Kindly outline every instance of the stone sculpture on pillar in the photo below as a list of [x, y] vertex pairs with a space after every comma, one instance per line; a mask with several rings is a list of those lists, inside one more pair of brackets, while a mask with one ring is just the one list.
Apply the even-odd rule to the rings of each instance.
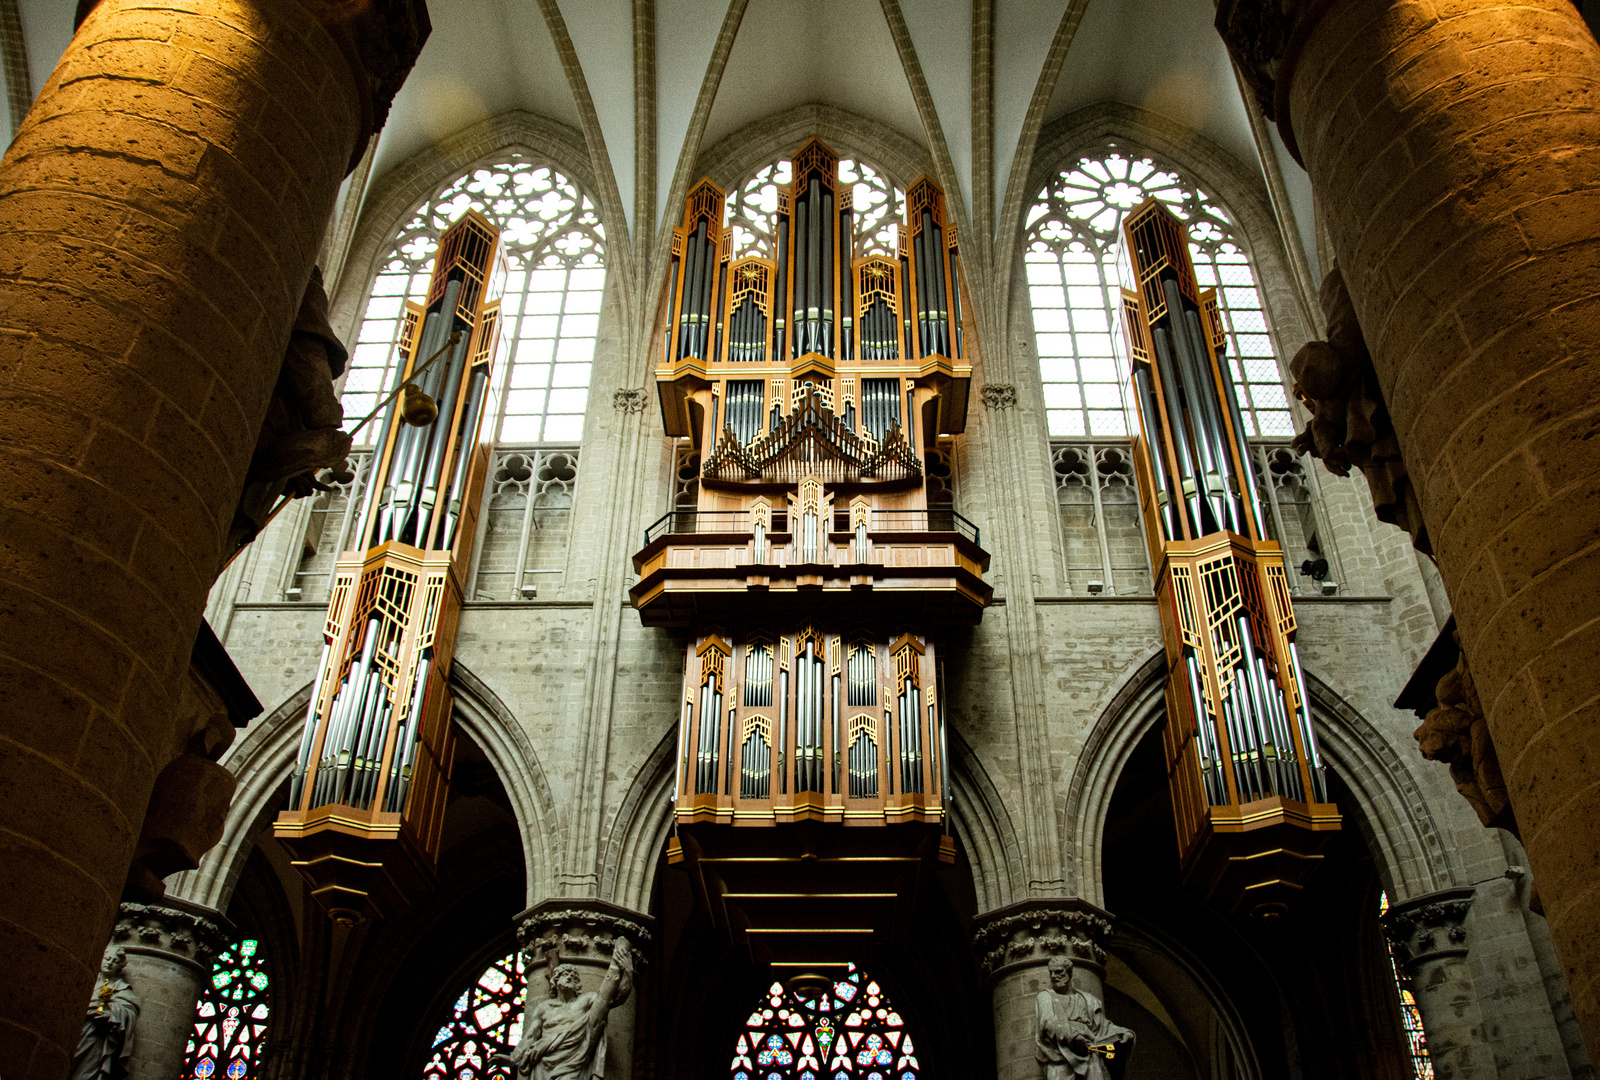
[[1310, 423], [1290, 444], [1293, 450], [1320, 458], [1331, 473], [1347, 477], [1352, 465], [1360, 469], [1368, 481], [1378, 519], [1409, 531], [1418, 550], [1431, 554], [1431, 547], [1415, 490], [1401, 456], [1395, 430], [1379, 387], [1376, 372], [1341, 271], [1336, 267], [1324, 278], [1319, 297], [1327, 322], [1327, 340], [1306, 342], [1290, 362], [1295, 395], [1313, 411]]
[[1040, 991], [1035, 1001], [1037, 1060], [1044, 1066], [1045, 1080], [1105, 1080], [1111, 1076], [1106, 1063], [1116, 1061], [1118, 1076], [1137, 1038], [1131, 1030], [1111, 1023], [1105, 1015], [1103, 1002], [1093, 995], [1072, 985], [1073, 961], [1067, 954], [1052, 956], [1047, 965], [1051, 988]]
[[134, 1051], [134, 1031], [141, 1007], [140, 1000], [124, 976], [127, 959], [125, 951], [119, 948], [107, 951], [83, 1027], [83, 1032], [73, 1060], [71, 1080], [120, 1080], [127, 1075], [128, 1060]]
[[[1504, 829], [1521, 838], [1519, 829], [1478, 693], [1467, 665], [1465, 651], [1460, 651], [1456, 666], [1439, 679], [1435, 693], [1437, 703], [1414, 733], [1423, 758], [1447, 763], [1459, 793], [1469, 802], [1484, 826]], [[1459, 650], [1459, 633], [1455, 635]]]
[[529, 1013], [522, 1039], [510, 1056], [496, 1055], [491, 1059], [513, 1065], [519, 1078], [535, 1080], [587, 1080], [606, 1076], [606, 1023], [611, 1010], [625, 1002], [631, 993], [634, 968], [632, 952], [626, 938], [618, 937], [615, 944], [610, 965], [598, 991], [583, 993], [578, 969], [569, 963], [558, 966], [550, 978], [551, 996]]

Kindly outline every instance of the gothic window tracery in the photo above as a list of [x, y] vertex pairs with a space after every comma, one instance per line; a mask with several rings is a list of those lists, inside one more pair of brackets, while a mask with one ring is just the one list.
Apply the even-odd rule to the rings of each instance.
[[1028, 215], [1025, 260], [1050, 436], [1124, 436], [1134, 430], [1121, 393], [1125, 363], [1121, 352], [1119, 251], [1123, 216], [1149, 197], [1161, 199], [1188, 225], [1196, 277], [1202, 289], [1215, 287], [1227, 334], [1227, 359], [1249, 436], [1290, 436], [1294, 431], [1283, 379], [1275, 356], [1260, 292], [1235, 222], [1213, 197], [1177, 171], [1142, 156], [1114, 149], [1082, 158], [1059, 172], [1039, 195]]
[[258, 1080], [263, 1075], [261, 1062], [270, 1015], [269, 978], [258, 940], [246, 938], [219, 953], [213, 965], [211, 980], [197, 1003], [194, 1029], [189, 1039], [182, 1076], [188, 1080]]
[[440, 1027], [433, 1038], [429, 1060], [423, 1071], [424, 1080], [510, 1080], [511, 1071], [502, 1066], [489, 1064], [491, 1055], [509, 1054], [521, 1037], [527, 989], [525, 962], [520, 949], [490, 964], [473, 984], [452, 1004], [449, 1019]]
[[[440, 234], [471, 208], [500, 228], [508, 265], [501, 312], [499, 363], [510, 365], [498, 416], [485, 419], [497, 442], [509, 444], [577, 444], [581, 439], [605, 279], [605, 233], [595, 204], [567, 177], [518, 153], [508, 153], [502, 161], [471, 170], [425, 202], [399, 231], [375, 279], [343, 389], [344, 412], [349, 423], [359, 422], [393, 386], [406, 299], [423, 302]], [[371, 442], [376, 422], [357, 437]]]
[[[844, 157], [839, 164], [840, 182], [851, 186], [856, 258], [872, 255], [897, 256], [899, 222], [904, 219], [906, 199], [904, 190], [893, 186], [880, 171], [864, 162]], [[774, 217], [777, 211], [779, 188], [791, 182], [791, 162], [787, 158], [766, 166], [747, 179], [731, 187], [725, 204], [725, 225], [732, 228], [732, 259], [737, 260], [751, 255], [772, 259], [775, 236]]]
[[852, 964], [847, 975], [813, 997], [802, 998], [775, 981], [750, 1015], [737, 1041], [730, 1070], [731, 1080], [918, 1080], [921, 1074], [912, 1036], [878, 983]]

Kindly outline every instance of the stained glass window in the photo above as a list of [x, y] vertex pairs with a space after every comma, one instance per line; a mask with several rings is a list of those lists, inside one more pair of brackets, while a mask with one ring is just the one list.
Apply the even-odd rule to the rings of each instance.
[[[1399, 996], [1402, 1023], [1408, 1042], [1408, 1048], [1416, 1080], [1434, 1080], [1435, 1074], [1428, 1051], [1420, 1013], [1407, 981], [1401, 978], [1394, 956], [1393, 946], [1391, 944], [1387, 953]], [[1389, 904], [1386, 892], [1380, 892], [1380, 917], [1388, 912]]]
[[[897, 256], [898, 228], [905, 215], [906, 192], [891, 185], [878, 170], [863, 162], [846, 158], [839, 163], [839, 182], [852, 186], [853, 226], [856, 258], [875, 254]], [[736, 259], [752, 255], [773, 259], [779, 187], [792, 182], [791, 162], [785, 158], [766, 167], [730, 189], [725, 206], [724, 225], [733, 228], [732, 257]]]
[[[400, 230], [375, 280], [343, 390], [344, 415], [353, 423], [366, 415], [393, 386], [399, 337], [406, 299], [423, 302], [440, 234], [471, 208], [501, 228], [509, 269], [502, 305], [501, 362], [512, 365], [499, 416], [489, 419], [498, 442], [514, 444], [577, 444], [581, 438], [605, 278], [604, 230], [594, 203], [564, 175], [513, 152], [500, 163], [473, 169], [424, 203]], [[374, 422], [358, 438], [371, 439], [378, 427]]]
[[526, 975], [523, 956], [517, 951], [490, 964], [473, 984], [465, 990], [453, 1004], [450, 1017], [436, 1032], [432, 1042], [431, 1056], [423, 1072], [424, 1080], [510, 1080], [509, 1069], [489, 1064], [490, 1055], [509, 1054], [521, 1037], [526, 996]]
[[197, 1003], [194, 1030], [188, 1041], [183, 1077], [189, 1080], [258, 1080], [262, 1075], [261, 1062], [270, 1013], [269, 980], [258, 939], [245, 939], [219, 953], [215, 961], [211, 981]]
[[1149, 197], [1159, 198], [1188, 226], [1195, 272], [1201, 289], [1215, 287], [1227, 335], [1227, 358], [1249, 436], [1290, 436], [1295, 430], [1256, 280], [1231, 218], [1211, 196], [1177, 172], [1146, 158], [1110, 150], [1063, 169], [1041, 193], [1029, 213], [1025, 260], [1050, 436], [1118, 436], [1130, 434], [1130, 421], [1121, 396], [1125, 362], [1120, 347], [1120, 283], [1117, 261], [1123, 215]]
[[744, 1030], [737, 1038], [731, 1069], [731, 1080], [918, 1080], [920, 1070], [912, 1036], [878, 984], [853, 964], [846, 976], [811, 998], [802, 998], [775, 981], [748, 1019]]

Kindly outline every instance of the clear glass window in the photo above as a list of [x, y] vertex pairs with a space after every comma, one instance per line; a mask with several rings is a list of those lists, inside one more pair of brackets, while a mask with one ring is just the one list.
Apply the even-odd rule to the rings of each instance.
[[1120, 339], [1120, 283], [1117, 262], [1123, 216], [1147, 198], [1160, 198], [1189, 226], [1191, 254], [1200, 288], [1216, 288], [1228, 340], [1228, 361], [1249, 436], [1290, 436], [1295, 431], [1257, 282], [1232, 220], [1210, 196], [1174, 170], [1121, 151], [1108, 151], [1063, 169], [1041, 193], [1029, 213], [1025, 263], [1050, 436], [1120, 436], [1130, 434], [1132, 421], [1122, 399], [1126, 365]]
[[[394, 385], [405, 300], [423, 301], [440, 235], [470, 208], [500, 227], [509, 270], [502, 302], [501, 362], [510, 365], [500, 416], [487, 418], [498, 443], [575, 445], [581, 440], [606, 274], [604, 232], [595, 204], [562, 174], [515, 153], [501, 162], [472, 170], [423, 204], [399, 232], [376, 278], [359, 331], [342, 397], [348, 426], [362, 419]], [[357, 438], [370, 441], [377, 427], [374, 422]]]
[[[905, 216], [906, 198], [905, 191], [892, 185], [878, 169], [854, 159], [842, 158], [839, 165], [840, 183], [851, 185], [856, 258], [873, 254], [896, 257], [899, 225]], [[791, 160], [785, 159], [772, 163], [730, 189], [725, 205], [724, 225], [733, 229], [732, 256], [734, 260], [753, 255], [773, 259], [776, 229], [774, 221], [778, 205], [778, 189], [792, 181]]]

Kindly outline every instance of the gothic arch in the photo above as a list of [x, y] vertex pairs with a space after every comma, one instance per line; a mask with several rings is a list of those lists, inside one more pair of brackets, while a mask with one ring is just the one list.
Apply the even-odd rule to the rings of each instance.
[[[1350, 788], [1360, 812], [1356, 826], [1361, 829], [1381, 875], [1393, 896], [1412, 897], [1450, 886], [1458, 869], [1441, 840], [1433, 814], [1405, 763], [1375, 726], [1309, 670], [1305, 676], [1323, 760]], [[1164, 716], [1163, 699], [1166, 658], [1159, 652], [1131, 670], [1087, 737], [1065, 801], [1063, 831], [1069, 845], [1069, 884], [1076, 895], [1103, 907], [1102, 839], [1114, 787], [1135, 747]]]
[[1003, 799], [977, 756], [966, 742], [953, 729], [948, 731], [952, 806], [952, 826], [963, 844], [973, 875], [979, 911], [992, 911], [1021, 899], [1026, 893], [1026, 875], [1020, 843]]
[[[597, 194], [600, 190], [582, 134], [567, 125], [526, 110], [510, 110], [472, 125], [419, 152], [384, 173], [373, 182], [363, 204], [330, 304], [330, 323], [341, 337], [347, 340], [357, 327], [378, 269], [397, 230], [424, 200], [476, 167], [496, 162], [507, 150], [522, 151], [555, 167], [594, 200], [606, 230], [609, 264], [621, 258], [616, 238], [627, 236], [626, 223]], [[625, 289], [625, 274], [608, 274], [608, 285], [614, 279]]]
[[[220, 910], [227, 909], [255, 840], [282, 808], [277, 794], [292, 774], [312, 686], [309, 682], [251, 728], [222, 761], [241, 780], [225, 822], [222, 840], [205, 855], [198, 869], [181, 874], [171, 887], [176, 896]], [[553, 892], [558, 858], [548, 838], [560, 834], [560, 816], [536, 755], [522, 727], [498, 697], [474, 674], [458, 661], [452, 666], [450, 682], [455, 695], [455, 720], [486, 754], [510, 799], [523, 846], [529, 902]]]

